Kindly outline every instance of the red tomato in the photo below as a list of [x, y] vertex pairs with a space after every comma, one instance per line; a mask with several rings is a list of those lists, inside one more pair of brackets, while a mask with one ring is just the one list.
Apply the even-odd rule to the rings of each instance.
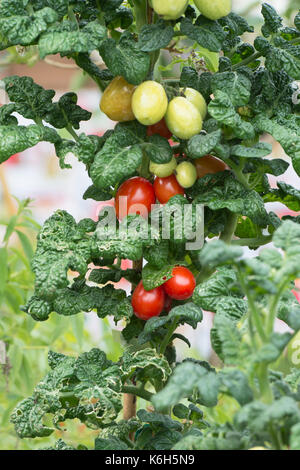
[[161, 178], [157, 177], [155, 180], [153, 185], [156, 197], [161, 204], [168, 203], [169, 199], [176, 195], [184, 195], [184, 190], [179, 184], [174, 174], [170, 176], [165, 178]]
[[178, 266], [173, 269], [172, 274], [172, 278], [167, 281], [163, 286], [165, 291], [167, 295], [173, 299], [180, 300], [185, 300], [191, 297], [196, 286], [196, 282], [194, 276], [191, 271], [187, 268], [183, 266]]
[[147, 127], [147, 135], [150, 136], [158, 134], [159, 135], [167, 139], [169, 139], [172, 137], [172, 133], [169, 130], [167, 126], [164, 117], [162, 120], [155, 124]]
[[165, 295], [163, 287], [158, 287], [149, 291], [145, 291], [142, 280], [140, 282], [134, 291], [132, 297], [132, 305], [135, 315], [139, 318], [146, 321], [152, 317], [160, 315], [164, 307], [165, 301]]
[[225, 170], [228, 168], [226, 164], [221, 160], [213, 156], [209, 155], [205, 155], [205, 156], [195, 160], [194, 159], [194, 163], [196, 167], [198, 179], [199, 178], [206, 176], [204, 175], [217, 173]]
[[135, 177], [126, 181], [122, 184], [117, 192], [115, 203], [115, 207], [117, 216], [120, 220], [130, 214], [139, 214], [146, 218], [151, 210], [151, 205], [156, 203], [156, 199], [154, 189], [151, 183], [147, 179], [140, 177]]

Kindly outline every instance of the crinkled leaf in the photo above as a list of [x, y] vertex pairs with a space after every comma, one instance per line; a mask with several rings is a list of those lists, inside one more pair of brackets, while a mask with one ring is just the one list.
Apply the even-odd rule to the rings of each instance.
[[161, 19], [154, 24], [148, 25], [144, 25], [141, 30], [139, 36], [138, 44], [141, 51], [146, 52], [151, 52], [165, 47], [169, 44], [173, 37], [174, 31], [172, 26], [167, 24], [166, 22]]
[[122, 76], [130, 83], [137, 85], [141, 83], [146, 77], [148, 73], [150, 65], [150, 58], [149, 54], [144, 52], [139, 49], [138, 43], [136, 43], [133, 37], [129, 32], [124, 32], [118, 44], [114, 40], [110, 38], [103, 41], [99, 49], [101, 55], [105, 63], [114, 76]]

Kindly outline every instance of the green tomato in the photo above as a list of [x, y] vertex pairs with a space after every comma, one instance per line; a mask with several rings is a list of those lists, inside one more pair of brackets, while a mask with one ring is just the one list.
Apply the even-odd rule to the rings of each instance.
[[203, 123], [201, 115], [198, 109], [187, 99], [183, 97], [175, 97], [169, 104], [165, 118], [167, 125], [169, 129], [173, 134], [179, 138], [184, 139], [189, 139], [200, 132], [202, 129], [202, 125]]
[[184, 94], [187, 100], [191, 102], [199, 111], [203, 120], [205, 119], [207, 112], [207, 105], [205, 100], [201, 93], [196, 90], [192, 88], [188, 88], [184, 89], [182, 88], [181, 90]]
[[175, 20], [182, 16], [186, 9], [188, 5], [189, 1], [187, 0], [152, 0], [152, 6], [154, 10], [158, 15], [162, 15], [165, 20]]
[[162, 85], [154, 81], [146, 81], [138, 86], [133, 94], [132, 101], [132, 109], [136, 119], [144, 125], [148, 126], [153, 125], [160, 121], [164, 116], [167, 110], [168, 104], [168, 99], [165, 91]]
[[232, 0], [193, 0], [196, 6], [203, 15], [209, 19], [213, 20], [217, 20], [223, 17], [228, 15], [231, 11], [232, 7]]
[[172, 175], [177, 166], [177, 162], [174, 156], [171, 161], [165, 164], [158, 164], [151, 161], [150, 164], [149, 168], [150, 172], [157, 176], [161, 178], [164, 178]]
[[176, 178], [179, 184], [184, 188], [189, 188], [194, 185], [197, 179], [197, 172], [195, 166], [190, 162], [182, 162], [177, 166], [176, 171]]

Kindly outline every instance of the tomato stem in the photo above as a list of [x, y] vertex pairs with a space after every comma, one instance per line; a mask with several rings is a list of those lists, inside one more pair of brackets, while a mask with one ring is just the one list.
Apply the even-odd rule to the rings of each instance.
[[163, 340], [161, 344], [160, 351], [161, 354], [165, 354], [166, 349], [169, 344], [175, 330], [177, 329], [178, 325], [178, 320], [176, 317], [171, 324], [166, 335]]
[[236, 229], [237, 224], [238, 220], [238, 215], [233, 213], [230, 213], [229, 217], [223, 232], [222, 233], [220, 237], [220, 241], [221, 240], [228, 244], [231, 244], [232, 238]]

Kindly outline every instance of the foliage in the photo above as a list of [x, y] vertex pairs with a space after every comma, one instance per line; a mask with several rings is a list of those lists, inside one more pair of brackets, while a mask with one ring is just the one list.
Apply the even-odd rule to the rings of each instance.
[[[151, 233], [144, 219], [139, 216], [129, 216], [111, 228], [85, 218], [77, 223], [71, 215], [61, 209], [48, 219], [39, 233], [32, 268], [35, 275], [35, 291], [26, 304], [27, 321], [46, 321], [54, 315], [70, 316], [95, 310], [100, 318], [112, 315], [115, 322], [122, 320], [125, 327], [121, 333], [128, 345], [115, 361], [108, 360], [102, 351], [95, 349], [75, 357], [49, 352], [50, 372], [35, 387], [31, 396], [18, 403], [10, 417], [20, 438], [44, 437], [50, 435], [61, 421], [77, 419], [98, 432], [94, 449], [188, 449], [245, 449], [259, 445], [274, 449], [299, 448], [300, 401], [298, 380], [274, 371], [273, 366], [282, 356], [286, 347], [300, 328], [300, 306], [290, 291], [296, 278], [300, 276], [299, 219], [281, 220], [266, 208], [267, 201], [278, 202], [299, 209], [299, 190], [281, 182], [276, 189], [270, 187], [267, 175], [281, 176], [289, 166], [284, 159], [267, 159], [272, 148], [261, 139], [267, 132], [281, 145], [296, 173], [300, 176], [299, 90], [295, 80], [300, 80], [300, 30], [299, 13], [292, 26], [286, 27], [274, 8], [266, 3], [262, 5], [263, 26], [253, 45], [243, 41], [243, 35], [254, 31], [246, 20], [233, 12], [217, 21], [208, 20], [191, 6], [179, 20], [166, 21], [156, 16], [145, 0], [131, 0], [124, 6], [121, 1], [19, 1], [3, 0], [0, 9], [0, 49], [18, 45], [35, 48], [42, 58], [55, 52], [74, 60], [103, 90], [113, 77], [121, 75], [134, 86], [154, 77], [164, 85], [169, 98], [181, 95], [180, 87], [190, 87], [202, 93], [208, 104], [208, 113], [201, 132], [188, 141], [177, 139], [173, 149], [164, 138], [147, 136], [147, 128], [136, 121], [121, 123], [102, 137], [77, 134], [81, 122], [89, 119], [91, 115], [78, 106], [76, 94], [68, 93], [55, 103], [53, 90], [45, 90], [27, 77], [7, 77], [2, 81], [11, 103], [0, 107], [0, 162], [41, 141], [53, 143], [62, 168], [66, 168], [65, 157], [70, 150], [84, 164], [92, 182], [84, 197], [107, 200], [115, 195], [120, 183], [133, 175], [149, 177], [148, 162], [165, 163], [170, 161], [173, 153], [192, 161], [208, 153], [226, 162], [228, 170], [201, 178], [182, 196], [171, 199], [162, 210], [163, 217], [173, 212], [174, 205], [205, 204], [205, 246], [200, 250], [186, 253], [185, 246], [175, 238], [176, 215], [172, 217], [170, 241], [164, 239], [161, 227]], [[197, 284], [192, 301], [174, 303], [171, 310], [145, 323], [133, 316], [130, 297], [111, 285], [123, 276], [135, 284], [142, 278], [148, 290], [160, 286], [177, 263], [187, 265], [196, 276]], [[185, 337], [175, 332], [182, 322], [195, 328], [202, 319], [202, 309], [214, 312], [211, 343], [223, 366], [217, 369], [207, 363], [188, 358], [178, 364], [172, 342], [177, 337], [188, 343]], [[161, 47], [180, 54], [182, 38], [187, 42], [191, 52], [186, 60], [180, 56], [181, 77], [166, 79], [156, 65]], [[125, 392], [153, 403], [154, 411], [139, 410], [136, 417], [126, 421], [120, 420], [121, 398]], [[257, 248], [273, 241], [273, 247], [262, 250], [255, 258], [246, 259], [240, 246]], [[92, 50], [98, 50], [107, 68], [101, 71], [89, 58]], [[293, 332], [281, 334], [273, 332], [276, 318], [283, 320]], [[233, 410], [221, 420], [216, 418], [221, 399]], [[132, 271], [119, 272], [122, 258], [136, 262]], [[26, 126], [19, 125], [15, 112], [32, 121]], [[70, 140], [61, 138], [58, 131], [63, 128], [69, 132]], [[59, 440], [54, 449], [68, 449], [69, 445]], [[70, 270], [77, 272], [75, 280], [69, 276]], [[214, 65], [216, 56], [219, 60], [217, 71]], [[141, 262], [143, 258], [149, 263], [143, 268]], [[102, 210], [98, 222], [106, 217]], [[128, 236], [124, 237], [124, 229], [129, 227]]]

